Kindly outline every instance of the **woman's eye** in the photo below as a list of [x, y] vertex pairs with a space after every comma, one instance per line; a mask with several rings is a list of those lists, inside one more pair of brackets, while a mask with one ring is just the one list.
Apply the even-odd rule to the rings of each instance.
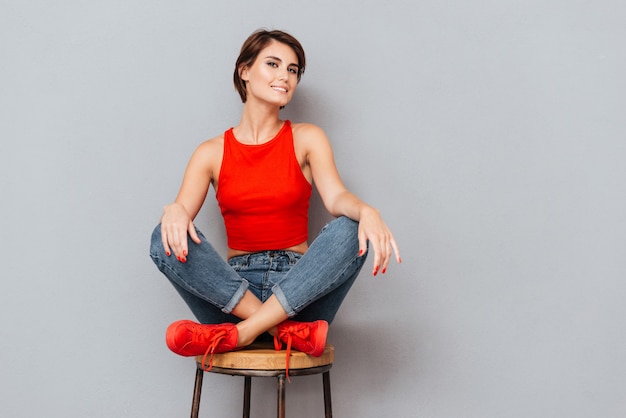
[[298, 70], [294, 68], [289, 68], [289, 71], [294, 74], [297, 74], [298, 72]]
[[270, 67], [274, 68], [278, 67], [278, 64], [274, 62], [269, 62], [267, 63]]

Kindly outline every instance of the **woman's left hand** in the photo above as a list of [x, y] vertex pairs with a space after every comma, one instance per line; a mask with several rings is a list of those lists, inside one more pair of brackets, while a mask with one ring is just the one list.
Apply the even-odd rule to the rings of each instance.
[[371, 207], [366, 207], [361, 210], [360, 216], [358, 233], [359, 243], [359, 255], [364, 255], [367, 249], [368, 240], [374, 253], [373, 271], [372, 273], [375, 277], [380, 270], [383, 275], [386, 271], [391, 258], [394, 252], [398, 263], [402, 262], [397, 244], [391, 232], [383, 220], [378, 210]]

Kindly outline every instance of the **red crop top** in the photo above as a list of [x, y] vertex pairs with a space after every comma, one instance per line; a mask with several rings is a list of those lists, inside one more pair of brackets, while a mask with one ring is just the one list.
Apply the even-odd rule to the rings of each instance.
[[308, 210], [312, 187], [303, 174], [295, 154], [291, 124], [287, 119], [276, 136], [268, 142], [260, 145], [248, 145], [240, 143], [234, 136], [232, 127], [224, 133], [224, 153], [218, 181], [218, 189], [216, 195], [224, 220], [229, 248], [244, 251], [258, 251], [283, 249], [305, 242], [308, 237]]

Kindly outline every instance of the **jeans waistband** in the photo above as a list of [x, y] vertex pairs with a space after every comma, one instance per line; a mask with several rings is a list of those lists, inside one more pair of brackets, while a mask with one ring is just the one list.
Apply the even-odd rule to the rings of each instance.
[[300, 259], [303, 254], [294, 251], [278, 250], [270, 250], [266, 251], [262, 251], [232, 257], [228, 260], [229, 264], [247, 265], [251, 263], [256, 263], [274, 260], [284, 257], [288, 258], [290, 263], [294, 263]]

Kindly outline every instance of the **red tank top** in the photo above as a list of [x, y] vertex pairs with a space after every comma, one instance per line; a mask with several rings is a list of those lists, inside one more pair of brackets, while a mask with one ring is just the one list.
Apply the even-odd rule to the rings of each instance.
[[287, 119], [276, 136], [268, 142], [260, 145], [248, 145], [240, 143], [234, 136], [232, 127], [224, 133], [224, 153], [218, 181], [218, 189], [216, 195], [224, 220], [229, 248], [244, 251], [279, 250], [299, 244], [308, 239], [308, 210], [312, 187], [303, 174], [295, 154], [291, 124]]

